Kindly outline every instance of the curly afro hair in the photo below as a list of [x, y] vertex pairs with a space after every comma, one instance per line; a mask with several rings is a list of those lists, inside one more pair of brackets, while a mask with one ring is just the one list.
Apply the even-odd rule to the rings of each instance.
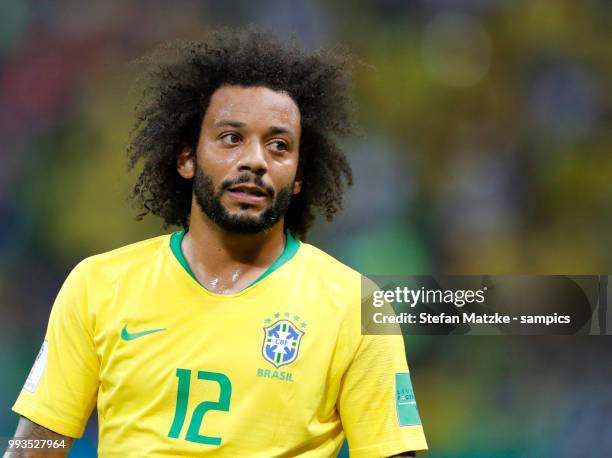
[[336, 139], [340, 136], [352, 133], [348, 89], [349, 59], [347, 53], [340, 49], [309, 52], [295, 43], [285, 44], [264, 31], [251, 27], [243, 30], [222, 29], [211, 32], [203, 41], [175, 41], [162, 46], [139, 60], [146, 68], [140, 82], [143, 86], [143, 97], [136, 107], [137, 118], [128, 150], [128, 166], [131, 171], [142, 159], [143, 167], [131, 194], [142, 210], [139, 220], [149, 213], [162, 217], [165, 226], [174, 225], [188, 228], [192, 196], [192, 180], [183, 179], [177, 172], [177, 155], [186, 147], [196, 151], [202, 122], [212, 95], [221, 85], [260, 86], [288, 93], [301, 111], [301, 130], [299, 166], [303, 177], [302, 192], [294, 197], [285, 218], [286, 227], [297, 237], [304, 239], [318, 211], [330, 221], [341, 208], [346, 187], [352, 185], [352, 170]]

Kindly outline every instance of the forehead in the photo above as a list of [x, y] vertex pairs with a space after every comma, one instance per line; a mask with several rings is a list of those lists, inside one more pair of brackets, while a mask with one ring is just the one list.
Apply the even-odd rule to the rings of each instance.
[[204, 121], [205, 125], [209, 122], [213, 123], [223, 120], [237, 121], [252, 124], [281, 125], [295, 129], [299, 128], [300, 122], [300, 114], [299, 109], [293, 100], [287, 93], [258, 86], [253, 87], [233, 86], [226, 85], [217, 89], [211, 97]]

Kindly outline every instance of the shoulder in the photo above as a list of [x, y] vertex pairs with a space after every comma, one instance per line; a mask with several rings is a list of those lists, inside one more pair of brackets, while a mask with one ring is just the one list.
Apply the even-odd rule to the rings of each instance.
[[360, 281], [361, 274], [324, 251], [310, 244], [302, 242], [302, 253], [304, 262], [309, 269], [314, 274], [327, 282], [347, 282], [351, 283]]
[[310, 263], [312, 267], [316, 268], [320, 276], [331, 282], [336, 281], [347, 282], [352, 284], [356, 282], [366, 292], [370, 293], [379, 288], [374, 281], [347, 265], [343, 263], [324, 251], [312, 245], [306, 243], [302, 243], [305, 254], [306, 262]]
[[88, 257], [81, 261], [75, 268], [73, 272], [86, 276], [106, 277], [110, 276], [114, 277], [126, 274], [131, 271], [140, 271], [143, 267], [154, 265], [156, 260], [162, 257], [169, 246], [170, 235], [166, 234], [127, 245], [113, 250]]
[[322, 250], [310, 244], [303, 243], [301, 249], [301, 262], [297, 264], [299, 268], [299, 275], [296, 279], [302, 288], [316, 293], [318, 300], [334, 307], [343, 314], [360, 305], [361, 280], [361, 274]]
[[302, 281], [306, 280], [310, 287], [318, 291], [319, 297], [324, 296], [327, 303], [334, 303], [346, 312], [355, 316], [360, 316], [359, 310], [364, 300], [368, 300], [379, 287], [376, 283], [366, 276], [348, 266], [322, 250], [310, 244], [302, 243], [303, 257], [303, 268], [307, 273]]

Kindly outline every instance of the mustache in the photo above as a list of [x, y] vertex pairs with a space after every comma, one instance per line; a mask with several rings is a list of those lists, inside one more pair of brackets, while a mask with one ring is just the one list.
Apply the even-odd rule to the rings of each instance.
[[221, 193], [232, 187], [240, 184], [251, 183], [263, 189], [270, 197], [274, 196], [275, 192], [273, 188], [263, 182], [262, 178], [258, 175], [247, 174], [243, 174], [235, 178], [226, 180], [221, 183]]

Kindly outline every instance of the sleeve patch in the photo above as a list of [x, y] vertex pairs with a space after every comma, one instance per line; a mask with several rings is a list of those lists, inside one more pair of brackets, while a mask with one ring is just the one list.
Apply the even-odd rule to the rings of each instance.
[[396, 373], [395, 375], [396, 409], [398, 421], [400, 427], [407, 426], [420, 426], [421, 422], [417, 407], [410, 376], [410, 373]]
[[49, 341], [45, 340], [42, 345], [31, 370], [23, 387], [23, 389], [29, 392], [34, 393], [47, 366], [48, 352], [48, 342]]

